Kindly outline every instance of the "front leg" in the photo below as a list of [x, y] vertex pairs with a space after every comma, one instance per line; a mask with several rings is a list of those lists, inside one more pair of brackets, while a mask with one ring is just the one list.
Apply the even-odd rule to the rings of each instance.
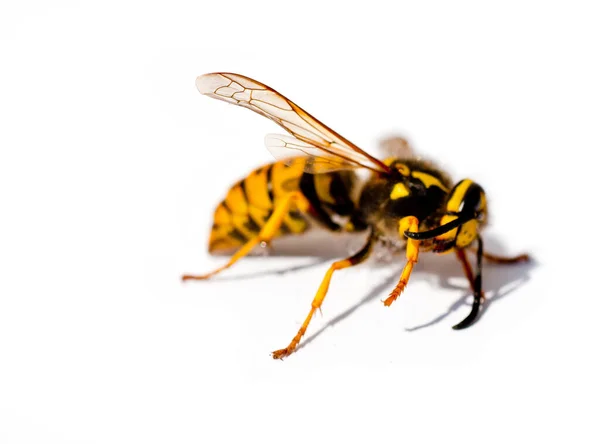
[[[407, 260], [398, 283], [389, 296], [384, 302], [384, 306], [390, 306], [395, 301], [405, 288], [407, 284], [415, 263], [417, 263], [419, 251], [420, 241], [411, 238], [407, 238], [406, 255]], [[417, 218], [413, 216], [408, 216], [401, 219], [398, 224], [400, 237], [404, 237], [406, 231], [415, 233], [418, 232], [419, 222]]]
[[482, 269], [483, 247], [483, 242], [480, 236], [478, 236], [477, 259], [477, 271], [474, 277], [469, 263], [463, 250], [458, 250], [457, 254], [463, 265], [465, 273], [470, 282], [473, 292], [473, 297], [474, 297], [471, 311], [468, 316], [452, 328], [458, 330], [466, 328], [472, 325], [476, 320], [481, 304], [484, 299], [484, 294], [482, 290]]

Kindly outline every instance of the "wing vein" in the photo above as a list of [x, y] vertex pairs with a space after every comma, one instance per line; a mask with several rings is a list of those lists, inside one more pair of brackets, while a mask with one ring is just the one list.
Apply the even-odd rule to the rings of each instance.
[[[346, 169], [366, 168], [379, 173], [386, 174], [390, 172], [389, 167], [377, 159], [371, 156], [312, 116], [294, 103], [273, 89], [257, 81], [242, 75], [233, 73], [210, 73], [196, 78], [196, 86], [202, 94], [249, 109], [273, 121], [290, 133], [294, 137], [278, 136], [264, 139], [268, 148], [276, 158], [289, 157], [291, 152], [295, 154], [301, 153], [312, 160], [306, 163], [306, 169], [315, 172], [322, 172]], [[296, 144], [288, 143], [295, 139]]]

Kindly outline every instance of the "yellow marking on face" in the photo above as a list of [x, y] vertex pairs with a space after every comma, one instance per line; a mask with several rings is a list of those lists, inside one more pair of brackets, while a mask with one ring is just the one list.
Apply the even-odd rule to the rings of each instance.
[[[443, 234], [436, 237], [437, 240], [442, 241], [447, 241], [452, 239], [456, 237], [458, 228], [455, 228]], [[441, 218], [440, 225], [444, 225], [457, 219], [457, 216], [453, 215], [445, 215]]]
[[438, 178], [430, 174], [424, 172], [418, 171], [414, 171], [412, 174], [413, 177], [422, 181], [424, 185], [428, 188], [432, 186], [436, 186], [446, 192], [449, 191]]
[[393, 188], [390, 197], [393, 200], [408, 196], [410, 193], [407, 187], [402, 183], [397, 183]]
[[[444, 241], [455, 239], [455, 244], [456, 248], [464, 248], [471, 244], [476, 239], [479, 220], [471, 220], [464, 223], [460, 226], [442, 235], [436, 237], [437, 240]], [[473, 184], [471, 180], [465, 179], [455, 189], [449, 199], [446, 209], [451, 212], [460, 212], [466, 193]], [[458, 218], [454, 215], [444, 215], [439, 224], [444, 225]], [[485, 205], [485, 196], [482, 201]]]
[[464, 199], [465, 194], [469, 188], [473, 183], [470, 179], [465, 179], [457, 186], [452, 195], [448, 203], [447, 207], [447, 211], [458, 212], [461, 205]]
[[470, 220], [461, 226], [461, 228], [456, 240], [456, 247], [463, 248], [469, 246], [475, 239], [477, 235], [477, 220]]

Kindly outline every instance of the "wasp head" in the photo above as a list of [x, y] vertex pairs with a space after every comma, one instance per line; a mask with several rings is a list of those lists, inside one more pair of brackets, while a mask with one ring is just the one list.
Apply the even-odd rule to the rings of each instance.
[[483, 189], [477, 184], [467, 179], [458, 183], [452, 190], [447, 199], [445, 210], [441, 219], [439, 228], [447, 227], [443, 232], [435, 236], [433, 241], [434, 245], [434, 251], [439, 252], [444, 252], [449, 251], [455, 248], [462, 249], [469, 246], [476, 238], [482, 226], [486, 224], [487, 218], [487, 208], [486, 197]]

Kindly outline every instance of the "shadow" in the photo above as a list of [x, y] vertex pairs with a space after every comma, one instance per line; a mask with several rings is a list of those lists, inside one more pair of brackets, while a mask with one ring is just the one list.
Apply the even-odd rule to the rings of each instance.
[[[463, 295], [443, 312], [426, 323], [406, 328], [406, 332], [414, 332], [437, 324], [462, 307], [472, 305], [472, 292], [459, 262], [453, 254], [446, 255], [422, 254], [410, 278], [411, 282], [425, 280], [444, 289], [465, 291]], [[533, 257], [529, 262], [510, 264], [496, 264], [488, 262], [484, 259], [482, 274], [485, 299], [480, 308], [476, 323], [482, 317], [492, 304], [508, 296], [522, 285], [530, 280], [531, 271], [539, 265]], [[390, 291], [397, 282], [405, 261], [403, 253], [395, 252], [391, 259], [372, 263], [372, 266], [384, 266], [394, 270], [359, 301], [330, 320], [317, 331], [308, 336], [297, 346], [300, 349], [311, 343], [330, 327], [334, 326], [354, 313], [362, 306]], [[284, 274], [309, 269], [348, 255], [348, 249], [356, 250], [355, 246], [361, 244], [361, 239], [343, 242], [337, 243], [337, 249], [326, 243], [320, 245], [318, 257], [311, 256], [313, 261], [279, 270], [268, 270], [233, 276], [217, 276], [212, 279], [222, 281], [235, 281]], [[511, 256], [494, 237], [484, 236], [485, 251], [502, 256]], [[297, 250], [292, 249], [292, 254], [281, 250], [268, 257], [293, 256]], [[470, 253], [468, 257], [473, 266], [475, 263], [475, 255]], [[458, 278], [464, 285], [455, 285], [450, 282]]]
[[225, 275], [224, 276], [218, 275], [210, 279], [213, 281], [234, 281], [251, 279], [277, 275], [281, 276], [288, 273], [300, 271], [316, 267], [322, 264], [331, 262], [330, 258], [318, 258], [310, 262], [292, 266], [287, 268], [274, 270], [267, 270], [231, 276]]
[[[404, 329], [408, 332], [414, 332], [437, 324], [445, 319], [451, 314], [463, 306], [471, 307], [472, 301], [472, 291], [462, 269], [460, 262], [452, 255], [437, 256], [433, 255], [423, 255], [419, 263], [419, 267], [414, 270], [411, 276], [411, 282], [425, 280], [436, 283], [440, 288], [454, 290], [465, 290], [464, 294], [442, 313], [426, 323]], [[485, 313], [492, 304], [506, 297], [511, 294], [522, 285], [530, 280], [531, 271], [539, 265], [533, 258], [528, 262], [524, 262], [512, 264], [494, 264], [484, 260], [482, 273], [484, 291], [486, 297], [480, 308], [475, 324]], [[393, 266], [394, 271], [358, 302], [333, 318], [299, 344], [298, 349], [302, 348], [316, 339], [326, 330], [342, 321], [352, 314], [362, 306], [378, 297], [383, 293], [391, 290], [398, 280], [402, 268]], [[486, 240], [486, 250], [495, 254], [509, 256], [496, 240], [492, 238]], [[453, 285], [450, 281], [457, 278], [463, 280], [465, 285]], [[474, 254], [469, 256], [469, 260], [474, 264]]]
[[[312, 268], [323, 264], [332, 262], [348, 256], [359, 250], [364, 245], [366, 233], [332, 233], [322, 230], [314, 230], [300, 236], [292, 236], [274, 239], [270, 247], [262, 247], [258, 246], [246, 257], [241, 260], [258, 260], [266, 258], [310, 258], [311, 262], [298, 265], [278, 270], [267, 270], [231, 276], [220, 274], [210, 279], [214, 281], [234, 281], [257, 278], [276, 275], [280, 275]], [[233, 249], [212, 253], [211, 256], [221, 258], [225, 261], [237, 250]]]
[[[482, 274], [485, 299], [481, 306], [476, 320], [474, 324], [478, 322], [492, 304], [514, 292], [519, 287], [530, 280], [530, 272], [539, 265], [533, 259], [529, 262], [514, 264], [491, 264], [484, 261]], [[464, 295], [446, 309], [446, 311], [430, 321], [413, 327], [406, 328], [405, 331], [411, 332], [432, 326], [442, 321], [460, 308], [464, 306], [471, 308], [472, 304], [472, 292], [466, 281], [464, 286], [458, 286], [450, 283], [450, 278], [463, 276], [458, 269], [458, 273], [447, 274], [444, 272], [440, 272], [438, 282], [440, 287], [445, 289], [460, 290], [465, 291]], [[456, 261], [457, 268], [460, 268], [460, 264]]]
[[[323, 259], [329, 259], [336, 260], [349, 255], [361, 248], [366, 242], [367, 232], [353, 233], [333, 233], [320, 229], [314, 229], [306, 233], [294, 236], [285, 236], [280, 238], [276, 238], [271, 242], [271, 246], [265, 248], [258, 246], [248, 255], [248, 258], [255, 257], [317, 257]], [[233, 248], [211, 253], [211, 256], [224, 258], [229, 257], [238, 249]]]
[[380, 296], [382, 292], [394, 286], [397, 281], [400, 272], [397, 270], [392, 274], [391, 274], [375, 287], [364, 297], [358, 302], [329, 321], [317, 331], [309, 336], [297, 346], [298, 350], [309, 344], [319, 336], [327, 329], [334, 326], [345, 319], [362, 306]]

